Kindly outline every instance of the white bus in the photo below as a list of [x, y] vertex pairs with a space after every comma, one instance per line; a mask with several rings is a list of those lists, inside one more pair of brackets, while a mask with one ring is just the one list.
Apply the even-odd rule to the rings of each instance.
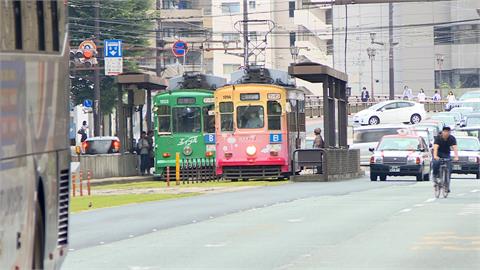
[[0, 269], [59, 269], [66, 254], [68, 241], [70, 153], [68, 141], [68, 69], [68, 43], [66, 9], [65, 0], [22, 1], [2, 0], [0, 4]]

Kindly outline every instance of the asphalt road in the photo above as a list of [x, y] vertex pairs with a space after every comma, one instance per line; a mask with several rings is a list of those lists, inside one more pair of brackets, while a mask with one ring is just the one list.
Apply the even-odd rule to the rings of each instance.
[[374, 182], [364, 179], [330, 183], [299, 183], [221, 194], [214, 194], [169, 201], [154, 202], [93, 211], [73, 215], [71, 223], [71, 249], [62, 269], [368, 269], [477, 269], [480, 264], [480, 181], [471, 179], [453, 179], [452, 194], [446, 199], [434, 199], [432, 184], [428, 182], [417, 182], [400, 177], [398, 181]]

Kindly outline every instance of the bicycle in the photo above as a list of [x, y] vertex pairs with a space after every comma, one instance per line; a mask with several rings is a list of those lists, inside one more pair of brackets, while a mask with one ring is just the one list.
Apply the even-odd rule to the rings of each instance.
[[440, 178], [439, 176], [440, 181], [439, 182], [435, 182], [434, 188], [435, 192], [435, 198], [439, 198], [441, 193], [443, 193], [443, 198], [447, 198], [449, 191], [450, 176], [449, 163], [452, 159], [444, 158], [440, 158], [439, 160], [440, 164], [439, 173]]

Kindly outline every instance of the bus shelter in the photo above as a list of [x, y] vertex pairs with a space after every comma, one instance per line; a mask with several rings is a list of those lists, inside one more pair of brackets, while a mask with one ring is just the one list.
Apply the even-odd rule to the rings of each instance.
[[344, 73], [327, 66], [318, 63], [306, 62], [291, 65], [288, 70], [291, 76], [313, 83], [322, 83], [323, 87], [323, 97], [319, 102], [323, 103], [324, 136], [325, 147], [322, 149], [298, 149], [294, 157], [298, 167], [314, 165], [313, 166], [319, 168], [323, 168], [317, 174], [301, 178], [305, 181], [327, 181], [357, 177], [363, 174], [360, 168], [360, 155], [358, 150], [349, 149], [347, 139], [347, 128], [348, 122], [347, 107], [348, 103], [347, 86], [348, 76]]

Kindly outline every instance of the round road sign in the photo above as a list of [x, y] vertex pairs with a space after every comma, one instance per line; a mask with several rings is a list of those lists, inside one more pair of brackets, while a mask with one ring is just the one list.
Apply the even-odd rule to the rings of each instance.
[[177, 57], [182, 57], [186, 55], [188, 51], [188, 45], [186, 42], [179, 40], [177, 40], [172, 46], [172, 53]]
[[96, 51], [97, 48], [96, 47], [95, 43], [91, 40], [87, 40], [83, 41], [79, 46], [79, 49], [84, 50], [91, 50]]

